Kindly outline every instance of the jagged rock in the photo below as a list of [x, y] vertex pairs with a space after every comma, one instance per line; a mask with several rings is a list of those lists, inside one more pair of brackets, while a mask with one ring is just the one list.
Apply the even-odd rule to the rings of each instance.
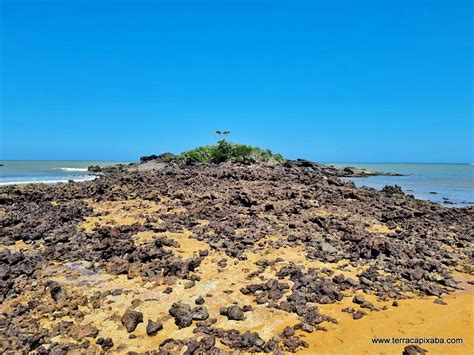
[[220, 313], [221, 315], [225, 315], [229, 320], [236, 320], [238, 321], [246, 319], [243, 310], [238, 306], [234, 305], [229, 307], [224, 307], [220, 309]]
[[71, 329], [69, 334], [74, 340], [79, 341], [79, 342], [84, 340], [84, 338], [89, 337], [94, 338], [98, 335], [98, 330], [94, 325], [90, 324], [84, 325], [80, 325], [74, 324]]
[[209, 318], [209, 315], [206, 307], [204, 306], [195, 306], [191, 311], [193, 320], [205, 320]]
[[182, 302], [175, 302], [169, 310], [169, 314], [174, 317], [175, 321], [175, 323], [179, 328], [183, 328], [188, 327], [192, 324], [193, 318], [193, 314], [189, 305], [181, 303]]
[[[280, 166], [248, 165], [233, 163], [187, 165], [174, 159], [151, 172], [140, 171], [137, 164], [105, 168], [97, 180], [75, 184], [7, 186], [0, 187], [2, 246], [0, 250], [0, 300], [7, 308], [0, 316], [0, 352], [80, 352], [88, 348], [88, 336], [78, 343], [57, 343], [55, 336], [70, 334], [73, 324], [59, 323], [50, 330], [43, 330], [37, 320], [45, 315], [82, 321], [82, 306], [107, 312], [118, 297], [130, 297], [131, 290], [106, 287], [103, 293], [81, 296], [75, 283], [102, 273], [156, 284], [164, 293], [156, 298], [169, 298], [168, 294], [179, 291], [184, 284], [202, 285], [198, 276], [209, 263], [215, 263], [220, 272], [233, 272], [250, 254], [264, 250], [295, 249], [306, 259], [331, 264], [331, 268], [312, 269], [289, 262], [284, 254], [274, 260], [260, 257], [253, 268], [243, 271], [250, 281], [244, 285], [229, 284], [226, 296], [239, 290], [263, 309], [276, 309], [296, 315], [300, 321], [316, 331], [326, 329], [320, 323], [336, 321], [318, 310], [317, 304], [334, 303], [361, 292], [376, 296], [384, 303], [402, 298], [405, 293], [440, 296], [460, 288], [451, 275], [455, 270], [466, 270], [466, 260], [471, 260], [473, 207], [451, 209], [406, 195], [397, 187], [386, 187], [382, 192], [367, 188], [356, 188], [353, 183], [341, 180], [339, 176], [360, 174], [356, 169], [338, 169], [307, 161], [289, 161]], [[264, 344], [249, 340], [252, 336], [215, 328], [214, 319], [196, 320], [206, 318], [204, 310], [195, 313], [190, 305], [180, 305], [173, 311], [176, 324], [181, 327], [190, 326], [195, 317], [198, 336], [224, 338], [230, 348], [245, 352], [296, 350], [306, 344], [294, 334], [279, 340], [271, 339]], [[180, 352], [187, 350], [214, 353], [219, 345], [210, 346], [205, 342], [193, 340], [168, 341], [162, 348]], [[204, 244], [191, 257], [182, 252], [180, 244], [166, 233], [180, 233], [186, 230], [191, 232], [190, 238]], [[134, 223], [123, 225], [107, 217], [113, 210], [108, 205], [121, 208], [120, 214], [133, 216]], [[348, 267], [362, 270], [355, 279], [343, 277]], [[62, 283], [47, 281], [57, 271], [68, 280]], [[361, 309], [377, 310], [374, 305], [364, 299], [357, 303]], [[239, 318], [251, 308], [243, 306], [230, 317]], [[136, 236], [143, 232], [151, 237], [143, 243], [137, 243]], [[28, 296], [32, 303], [15, 302], [22, 293]], [[221, 294], [204, 295], [212, 305]], [[131, 303], [135, 310], [143, 301], [137, 299]], [[345, 311], [357, 314], [354, 308], [348, 307]], [[199, 305], [205, 299], [190, 300]], [[268, 271], [276, 276], [267, 280]]]
[[159, 331], [163, 329], [163, 325], [162, 324], [160, 321], [156, 321], [148, 320], [148, 323], [146, 329], [147, 335], [152, 336], [154, 335]]
[[66, 293], [63, 289], [57, 282], [53, 281], [54, 282], [50, 282], [48, 286], [50, 291], [50, 294], [54, 301], [58, 303], [65, 303], [68, 299], [68, 297]]
[[143, 322], [143, 315], [141, 312], [135, 311], [127, 310], [121, 319], [121, 323], [124, 325], [127, 330], [128, 333], [132, 333], [136, 328], [138, 324]]

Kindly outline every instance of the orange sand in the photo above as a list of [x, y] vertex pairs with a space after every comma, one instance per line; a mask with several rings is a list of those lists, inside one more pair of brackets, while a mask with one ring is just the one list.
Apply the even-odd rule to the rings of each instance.
[[[228, 258], [224, 253], [211, 250], [196, 272], [201, 279], [193, 288], [184, 288], [187, 281], [174, 278], [160, 278], [145, 282], [138, 277], [130, 280], [125, 276], [114, 276], [101, 271], [95, 275], [81, 274], [88, 266], [87, 262], [78, 262], [79, 268], [68, 265], [52, 265], [44, 271], [45, 277], [59, 281], [70, 295], [90, 295], [95, 291], [124, 289], [121, 295], [107, 297], [107, 302], [98, 309], [81, 307], [84, 316], [82, 320], [72, 320], [83, 325], [93, 323], [99, 330], [99, 336], [112, 337], [115, 345], [112, 351], [119, 352], [156, 350], [161, 342], [167, 338], [181, 339], [194, 336], [192, 327], [178, 329], [167, 312], [173, 302], [180, 301], [191, 304], [198, 295], [204, 296], [210, 316], [217, 318], [216, 328], [258, 331], [261, 337], [266, 340], [279, 333], [287, 326], [292, 326], [300, 322], [296, 315], [255, 304], [253, 295], [243, 295], [239, 290], [246, 284], [262, 282], [258, 278], [251, 280], [247, 279], [248, 274], [259, 269], [255, 262], [261, 259], [273, 260], [279, 257], [285, 258], [285, 263], [292, 262], [315, 268], [326, 267], [351, 278], [367, 266], [355, 268], [342, 261], [336, 264], [328, 264], [306, 259], [304, 250], [297, 248], [266, 248], [256, 247], [246, 252], [247, 260], [239, 261]], [[352, 297], [346, 297], [339, 303], [319, 306], [321, 313], [337, 319], [339, 324], [321, 323], [328, 331], [316, 331], [310, 334], [299, 332], [309, 344], [309, 348], [299, 350], [307, 354], [325, 353], [340, 354], [401, 354], [405, 344], [373, 344], [371, 339], [375, 337], [426, 337], [463, 338], [464, 344], [448, 345], [420, 345], [431, 354], [460, 354], [474, 353], [472, 340], [473, 326], [474, 287], [464, 282], [465, 290], [442, 298], [448, 305], [440, 305], [433, 303], [434, 298], [401, 300], [399, 307], [393, 307], [390, 302], [377, 302], [374, 296], [363, 295], [378, 307], [386, 305], [390, 309], [376, 312], [365, 310], [368, 314], [360, 320], [353, 320], [352, 315], [340, 311], [345, 307], [359, 308], [352, 301]], [[143, 222], [145, 214], [168, 213], [181, 213], [179, 209], [169, 209], [162, 203], [154, 203], [134, 200], [112, 202], [90, 203], [96, 211], [106, 211], [110, 214], [97, 217], [89, 217], [81, 225], [87, 232], [99, 225], [124, 225]], [[201, 250], [210, 248], [207, 244], [194, 239], [188, 230], [181, 233], [164, 233], [181, 245], [173, 251], [185, 259], [191, 257]], [[140, 300], [135, 309], [143, 312], [145, 322], [137, 326], [135, 339], [129, 339], [125, 329], [119, 321], [126, 308], [131, 307], [132, 300]], [[230, 321], [219, 315], [219, 308], [231, 305], [235, 300], [241, 306], [251, 304], [254, 311], [246, 313], [245, 321]], [[163, 321], [164, 329], [155, 336], [147, 336], [145, 330], [148, 319]], [[133, 236], [134, 244], [141, 245], [152, 242], [157, 234], [149, 232], [141, 232]], [[393, 232], [384, 225], [369, 223], [368, 232], [383, 234]], [[281, 263], [274, 267], [269, 267], [260, 276], [264, 280], [275, 277], [276, 270], [285, 264]], [[43, 326], [49, 328], [61, 320], [50, 314], [42, 319]], [[7, 248], [14, 250], [27, 249], [28, 245], [20, 242]], [[227, 266], [221, 269], [216, 262], [227, 259]], [[174, 291], [170, 294], [162, 293], [171, 284]], [[59, 336], [54, 341], [74, 341]], [[268, 240], [278, 240], [276, 236], [268, 236]], [[320, 211], [320, 215], [326, 215], [327, 211]], [[220, 348], [227, 349], [222, 344], [218, 344]], [[51, 302], [46, 297], [43, 302]], [[27, 295], [22, 296], [27, 302]]]

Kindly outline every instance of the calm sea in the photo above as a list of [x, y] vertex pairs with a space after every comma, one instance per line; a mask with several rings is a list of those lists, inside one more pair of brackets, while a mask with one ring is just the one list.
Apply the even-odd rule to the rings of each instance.
[[49, 183], [66, 182], [69, 180], [80, 181], [93, 180], [95, 176], [87, 172], [87, 168], [92, 165], [104, 166], [116, 164], [120, 162], [88, 161], [38, 161], [16, 160], [0, 160], [0, 174], [0, 185], [20, 184], [31, 183]]
[[[444, 197], [456, 204], [451, 206], [466, 206], [474, 203], [474, 165], [470, 164], [400, 164], [366, 163], [326, 163], [337, 167], [350, 166], [372, 170], [397, 173], [407, 175], [398, 177], [380, 176], [352, 179], [357, 186], [366, 186], [380, 189], [384, 186], [398, 184], [406, 192], [414, 195], [418, 198], [425, 199], [440, 203], [444, 202]], [[67, 182], [68, 180], [81, 181], [94, 179], [96, 177], [87, 172], [87, 167], [93, 165], [104, 166], [128, 162], [98, 161], [26, 161], [0, 160], [0, 185], [41, 182], [46, 183]]]
[[474, 164], [414, 164], [372, 163], [327, 163], [338, 167], [347, 166], [351, 166], [371, 170], [403, 174], [406, 176], [378, 176], [363, 178], [350, 178], [358, 186], [365, 186], [377, 189], [381, 189], [386, 185], [392, 185], [396, 184], [402, 187], [405, 192], [411, 194], [420, 199], [425, 199], [444, 204], [446, 198], [453, 202], [455, 205], [447, 205], [457, 207], [472, 205], [474, 204]]

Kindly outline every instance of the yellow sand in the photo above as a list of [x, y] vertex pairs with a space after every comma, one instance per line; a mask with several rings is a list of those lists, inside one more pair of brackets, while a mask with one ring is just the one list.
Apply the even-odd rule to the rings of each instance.
[[[448, 305], [440, 305], [433, 303], [433, 298], [402, 300], [399, 307], [390, 307], [387, 311], [373, 312], [359, 320], [353, 320], [350, 314], [344, 314], [337, 316], [339, 324], [332, 326], [328, 332], [318, 332], [307, 335], [307, 341], [312, 345], [302, 353], [308, 354], [319, 353], [350, 354], [401, 354], [406, 344], [372, 344], [372, 338], [376, 337], [393, 338], [391, 337], [408, 338], [463, 338], [464, 344], [422, 344], [421, 347], [429, 351], [429, 354], [474, 354], [474, 345], [472, 341], [473, 330], [473, 311], [474, 303], [473, 288], [469, 287], [467, 291], [449, 295], [444, 298]], [[344, 299], [343, 302], [350, 304], [350, 299]], [[331, 316], [329, 309], [325, 309], [326, 313]]]
[[38, 248], [38, 246], [34, 246], [30, 244], [26, 244], [23, 240], [17, 240], [19, 241], [15, 241], [15, 244], [9, 245], [1, 245], [0, 243], [0, 250], [3, 249], [8, 249], [12, 252], [16, 252], [29, 250], [33, 248]]
[[377, 234], [388, 234], [392, 232], [394, 232], [395, 231], [391, 229], [384, 225], [378, 224], [374, 224], [369, 227], [365, 229], [370, 233]]
[[[227, 257], [223, 252], [211, 250], [207, 243], [193, 239], [190, 231], [184, 230], [180, 233], [165, 232], [166, 236], [179, 242], [179, 248], [168, 247], [177, 255], [183, 258], [195, 257], [200, 249], [209, 249], [210, 253], [203, 261], [196, 273], [201, 279], [194, 287], [186, 288], [187, 280], [157, 277], [145, 282], [139, 276], [130, 280], [125, 276], [114, 276], [101, 271], [94, 275], [82, 275], [77, 271], [61, 265], [53, 265], [45, 271], [45, 277], [57, 280], [72, 295], [90, 295], [97, 291], [123, 289], [123, 294], [116, 296], [110, 295], [98, 310], [81, 306], [84, 318], [74, 322], [82, 324], [93, 323], [99, 330], [99, 337], [113, 337], [115, 352], [156, 350], [161, 342], [167, 338], [180, 339], [197, 336], [192, 333], [193, 327], [178, 329], [168, 312], [173, 302], [180, 301], [192, 305], [196, 296], [204, 296], [210, 317], [217, 317], [217, 328], [257, 331], [264, 340], [268, 340], [288, 326], [292, 326], [300, 322], [296, 315], [255, 304], [253, 295], [244, 295], [238, 290], [247, 284], [264, 282], [270, 278], [275, 278], [276, 271], [289, 262], [316, 268], [326, 267], [351, 278], [369, 266], [353, 268], [346, 260], [333, 265], [307, 259], [303, 247], [266, 248], [257, 246], [245, 253], [247, 260], [239, 261]], [[460, 337], [465, 340], [463, 345], [421, 345], [432, 354], [474, 353], [471, 337], [473, 326], [473, 287], [464, 282], [465, 291], [445, 296], [446, 306], [434, 304], [433, 298], [402, 300], [399, 307], [392, 307], [390, 302], [377, 302], [374, 296], [363, 295], [378, 307], [389, 306], [388, 310], [376, 312], [366, 311], [368, 315], [359, 320], [353, 320], [351, 314], [340, 312], [345, 307], [359, 308], [351, 302], [352, 297], [347, 297], [335, 304], [319, 306], [321, 313], [336, 318], [339, 324], [323, 323], [328, 332], [316, 331], [310, 334], [299, 332], [309, 344], [309, 348], [300, 350], [308, 354], [323, 353], [344, 354], [400, 354], [406, 345], [372, 344], [372, 337]], [[87, 232], [99, 225], [119, 225], [141, 223], [147, 215], [156, 217], [156, 213], [181, 213], [182, 209], [171, 209], [163, 204], [135, 200], [131, 201], [91, 203], [95, 211], [109, 211], [108, 216], [90, 217], [81, 225]], [[131, 307], [132, 300], [138, 300], [139, 304], [134, 309], [143, 312], [144, 322], [132, 333], [138, 337], [131, 339], [119, 320], [127, 308]], [[252, 305], [254, 311], [245, 313], [245, 321], [230, 321], [219, 315], [219, 308], [230, 305], [234, 302], [242, 305]], [[259, 269], [255, 263], [260, 259], [274, 260], [280, 256], [286, 261], [269, 268], [253, 279], [248, 279], [249, 274]], [[153, 232], [140, 232], [132, 237], [136, 245], [151, 244], [158, 234]], [[155, 336], [150, 337], [146, 333], [147, 319], [160, 320], [165, 328]], [[392, 232], [388, 227], [370, 222], [367, 232], [384, 234]], [[49, 328], [61, 320], [50, 315], [42, 320], [42, 325]], [[227, 266], [221, 268], [216, 263], [223, 259], [227, 260]], [[75, 341], [69, 338], [56, 337], [55, 341]], [[277, 241], [278, 236], [267, 236], [266, 241]], [[170, 295], [162, 292], [170, 286], [174, 289]], [[318, 211], [318, 215], [327, 215], [326, 211]], [[292, 281], [281, 281], [287, 283], [292, 287]], [[204, 225], [208, 221], [199, 221]], [[47, 296], [43, 301], [48, 303]]]

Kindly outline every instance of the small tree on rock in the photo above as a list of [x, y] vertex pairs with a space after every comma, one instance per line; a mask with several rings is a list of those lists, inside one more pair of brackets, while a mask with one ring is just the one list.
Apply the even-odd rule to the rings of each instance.
[[221, 141], [225, 141], [225, 138], [229, 135], [230, 135], [231, 132], [229, 131], [222, 131], [218, 130], [216, 131], [215, 132], [217, 136], [218, 142], [219, 143]]

